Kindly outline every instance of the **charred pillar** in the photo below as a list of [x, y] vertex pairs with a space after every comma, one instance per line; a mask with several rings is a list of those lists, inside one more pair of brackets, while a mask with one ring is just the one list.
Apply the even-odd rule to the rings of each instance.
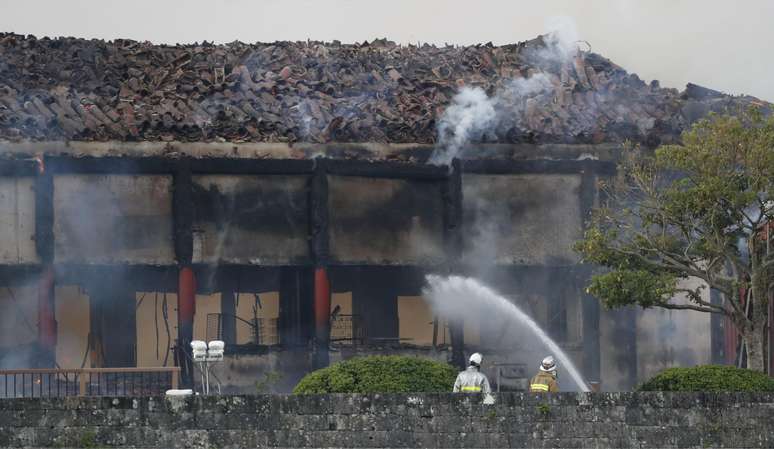
[[100, 271], [91, 275], [86, 288], [89, 297], [90, 307], [90, 330], [89, 341], [92, 357], [92, 364], [97, 367], [136, 367], [136, 307], [135, 292], [120, 273]]
[[[587, 380], [599, 382], [601, 378], [600, 329], [600, 307], [597, 299], [586, 293], [586, 286], [593, 274], [590, 266], [581, 266], [575, 279], [575, 285], [579, 292], [581, 300], [583, 363], [583, 371]], [[581, 174], [580, 197], [581, 224], [585, 230], [592, 211], [599, 201], [606, 201], [601, 192], [598, 195], [597, 176], [594, 167], [591, 163], [586, 163]]]
[[[178, 346], [184, 351], [185, 355], [190, 357], [190, 344], [193, 339], [193, 328], [195, 312], [195, 304], [196, 282], [194, 272], [190, 266], [180, 267], [178, 281]], [[189, 357], [186, 357], [181, 364], [181, 377], [187, 381], [192, 374], [192, 368]]]
[[569, 282], [572, 278], [570, 269], [558, 268], [546, 268], [546, 277], [547, 281], [543, 284], [545, 289], [543, 295], [547, 300], [547, 330], [550, 337], [560, 345], [566, 344], [568, 339], [567, 306], [567, 296], [573, 296], [574, 285]]
[[[712, 313], [710, 316], [710, 324], [711, 328], [710, 339], [710, 349], [711, 363], [717, 365], [725, 364], [724, 337], [724, 331], [723, 327], [724, 321], [724, 315]], [[713, 289], [710, 292], [710, 300], [712, 304], [721, 306], [723, 302], [720, 292]]]
[[220, 324], [221, 338], [225, 343], [227, 348], [236, 343], [236, 304], [234, 291], [230, 290], [225, 290], [221, 292], [221, 298], [220, 305], [221, 309]]
[[56, 363], [57, 323], [55, 317], [55, 288], [54, 271], [52, 265], [47, 265], [42, 271], [38, 287], [38, 344], [40, 352], [37, 362], [41, 368], [46, 367], [53, 367]]
[[353, 336], [356, 332], [354, 328], [361, 326], [365, 329], [367, 342], [374, 344], [384, 344], [395, 343], [399, 341], [398, 305], [397, 300], [399, 293], [399, 273], [397, 268], [381, 267], [359, 267], [352, 272], [356, 278], [353, 283], [352, 298], [353, 314], [364, 321], [360, 323], [353, 322]]
[[598, 300], [585, 292], [585, 284], [591, 276], [591, 270], [581, 270], [576, 282], [579, 287], [579, 294], [581, 299], [582, 343], [584, 357], [583, 360], [583, 369], [584, 375], [588, 381], [600, 382], [600, 306]]
[[[462, 259], [463, 238], [462, 229], [462, 168], [460, 159], [453, 159], [451, 166], [451, 171], [442, 189], [442, 193], [444, 208], [444, 245], [447, 270], [449, 274], [461, 272], [460, 264]], [[449, 322], [449, 327], [452, 349], [452, 364], [462, 370], [466, 365], [464, 349], [464, 323], [460, 321]]]
[[39, 356], [37, 360], [38, 367], [53, 367], [56, 363], [57, 325], [55, 317], [55, 274], [53, 264], [54, 260], [53, 201], [54, 188], [52, 175], [45, 170], [45, 162], [41, 155], [38, 160], [35, 190], [35, 237], [36, 251], [42, 266], [38, 283], [38, 340]]
[[290, 267], [282, 267], [280, 273], [279, 289], [280, 303], [279, 330], [280, 343], [286, 348], [296, 348], [300, 347], [306, 349], [314, 331], [313, 305], [312, 300], [314, 286], [312, 281], [313, 275], [308, 268]]
[[181, 385], [188, 387], [193, 386], [193, 365], [190, 344], [193, 338], [193, 323], [195, 311], [195, 303], [196, 283], [194, 273], [191, 267], [193, 252], [193, 236], [192, 232], [193, 214], [193, 201], [192, 178], [189, 162], [184, 159], [179, 161], [173, 179], [173, 199], [174, 241], [175, 253], [179, 271], [178, 280], [178, 336], [176, 346], [176, 360], [181, 369]]
[[327, 167], [325, 159], [317, 158], [315, 162], [315, 169], [310, 181], [310, 250], [314, 264], [313, 284], [314, 288], [314, 307], [315, 327], [313, 349], [313, 368], [327, 367], [329, 363], [330, 315], [330, 284], [328, 279], [329, 245], [328, 181], [327, 176]]

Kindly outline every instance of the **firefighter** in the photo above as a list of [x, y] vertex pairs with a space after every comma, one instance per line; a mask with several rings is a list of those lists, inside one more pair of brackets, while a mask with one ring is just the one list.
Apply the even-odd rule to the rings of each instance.
[[490, 385], [486, 375], [480, 372], [480, 368], [483, 356], [479, 353], [473, 353], [469, 360], [469, 365], [466, 370], [459, 373], [454, 384], [453, 392], [472, 393], [483, 393], [488, 396], [491, 392]]
[[529, 391], [532, 392], [559, 392], [558, 384], [556, 380], [557, 374], [556, 364], [553, 356], [547, 356], [542, 361], [540, 368], [540, 372], [530, 380]]

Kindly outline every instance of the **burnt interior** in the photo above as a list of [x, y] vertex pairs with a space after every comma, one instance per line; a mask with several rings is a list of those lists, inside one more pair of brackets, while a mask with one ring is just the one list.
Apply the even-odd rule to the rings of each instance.
[[[99, 158], [52, 157], [45, 160], [45, 171], [10, 160], [0, 165], [15, 164], [35, 177], [36, 216], [35, 243], [39, 263], [21, 267], [5, 264], [0, 270], [6, 283], [37, 284], [39, 291], [48, 291], [55, 285], [79, 285], [89, 297], [89, 349], [92, 363], [101, 366], [137, 366], [135, 294], [141, 292], [182, 293], [182, 271], [192, 270], [197, 295], [221, 294], [217, 336], [227, 341], [227, 353], [263, 355], [278, 351], [310, 358], [310, 368], [327, 364], [329, 348], [352, 353], [370, 348], [387, 352], [413, 345], [400, 336], [398, 297], [421, 296], [426, 273], [478, 274], [476, 267], [461, 259], [466, 243], [466, 224], [476, 215], [464, 216], [462, 184], [466, 174], [574, 174], [584, 179], [577, 194], [581, 202], [581, 214], [588, 214], [595, 196], [593, 178], [612, 174], [612, 163], [592, 160], [544, 162], [503, 160], [480, 162], [454, 161], [450, 170], [428, 165], [338, 160], [296, 161], [251, 161], [243, 165], [227, 159]], [[57, 175], [171, 175], [172, 226], [168, 238], [174, 254], [174, 263], [61, 262], [56, 254], [54, 201]], [[546, 310], [545, 324], [556, 341], [568, 343], [568, 323], [579, 319], [567, 315], [567, 298], [581, 298], [589, 270], [579, 264], [531, 265], [497, 265], [487, 270], [488, 282], [503, 293], [543, 299]], [[412, 217], [438, 220], [436, 243], [441, 257], [424, 259], [404, 258], [363, 260], [341, 250], [330, 234], [344, 230], [366, 248], [412, 224]], [[257, 261], [245, 259], [197, 261], [194, 235], [205, 225], [219, 232], [231, 227], [262, 236], [260, 245], [245, 240], [248, 251], [283, 254], [268, 248], [291, 236], [301, 236], [307, 248], [301, 258], [293, 254]], [[276, 320], [276, 340], [267, 345], [258, 334], [250, 341], [236, 341], [237, 328], [251, 322], [252, 316], [237, 311], [239, 302], [267, 292], [278, 292], [279, 311]], [[483, 327], [476, 342], [466, 342], [464, 323], [448, 323], [448, 329], [439, 329], [436, 321], [430, 350], [449, 350], [450, 362], [464, 365], [464, 351], [480, 348], [497, 348], [502, 342], [503, 327]], [[595, 301], [582, 301], [578, 313], [583, 316], [578, 349], [584, 353], [582, 369], [589, 378], [599, 378], [599, 310]], [[351, 294], [351, 310], [346, 313], [334, 311], [322, 330], [316, 315], [316, 272], [325, 270], [332, 294]], [[360, 209], [346, 196], [351, 180], [396, 181], [382, 203], [364, 203]], [[172, 363], [186, 365], [188, 344], [193, 337], [192, 325], [183, 323], [182, 302], [168, 311], [178, 315]], [[53, 348], [42, 337], [34, 359], [37, 366], [54, 366]], [[347, 316], [351, 342], [329, 341], [332, 325]], [[224, 173], [237, 178], [228, 189], [209, 181]], [[515, 203], [511, 214], [526, 214], [533, 199]], [[636, 355], [630, 352], [621, 363], [636, 366]], [[46, 270], [53, 270], [53, 280], [46, 284]], [[187, 372], [186, 382], [192, 382], [190, 366]], [[302, 181], [287, 184], [289, 176]]]

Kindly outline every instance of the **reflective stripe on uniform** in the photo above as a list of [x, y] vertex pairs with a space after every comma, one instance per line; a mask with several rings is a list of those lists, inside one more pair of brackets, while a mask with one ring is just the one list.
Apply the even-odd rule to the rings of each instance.
[[461, 391], [466, 392], [481, 392], [481, 390], [482, 390], [480, 386], [462, 386], [461, 389]]
[[531, 384], [530, 386], [530, 390], [533, 391], [543, 391], [548, 392], [549, 390], [549, 385], [543, 384]]

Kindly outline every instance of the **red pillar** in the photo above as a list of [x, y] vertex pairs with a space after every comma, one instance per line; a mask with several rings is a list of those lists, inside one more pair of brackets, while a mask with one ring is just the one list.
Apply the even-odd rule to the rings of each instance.
[[190, 358], [191, 354], [191, 350], [190, 343], [193, 338], [193, 328], [195, 308], [196, 281], [192, 268], [188, 266], [180, 267], [179, 275], [178, 290], [178, 362], [181, 368], [181, 378], [183, 386], [191, 386], [193, 381], [193, 365]]
[[57, 324], [55, 318], [55, 302], [54, 271], [52, 266], [46, 266], [41, 274], [38, 287], [38, 344], [41, 352], [41, 356], [38, 362], [42, 367], [53, 367], [55, 363], [55, 359], [57, 338]]
[[768, 355], [769, 369], [768, 374], [774, 378], [774, 330], [772, 325], [774, 324], [774, 294], [769, 299], [768, 303], [769, 303], [768, 319], [769, 323], [768, 328]]
[[179, 325], [188, 325], [193, 326], [193, 322], [195, 313], [195, 304], [196, 282], [193, 270], [189, 267], [181, 267], [179, 274], [178, 297], [178, 315]]
[[329, 356], [330, 318], [331, 299], [330, 286], [326, 268], [322, 267], [315, 268], [314, 279], [314, 305], [315, 327], [315, 369], [329, 365]]

